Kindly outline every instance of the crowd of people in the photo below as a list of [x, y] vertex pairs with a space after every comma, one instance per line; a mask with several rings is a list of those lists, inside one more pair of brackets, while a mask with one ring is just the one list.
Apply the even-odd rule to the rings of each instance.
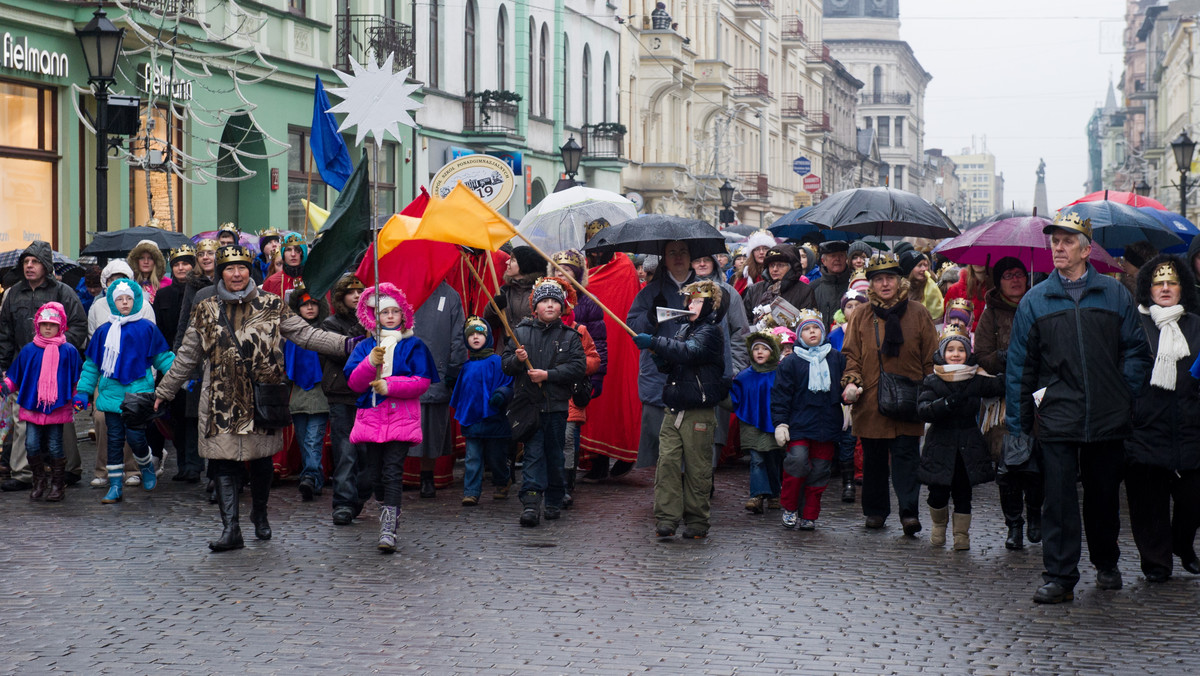
[[[393, 283], [369, 284], [347, 272], [327, 295], [310, 293], [303, 281], [308, 245], [295, 234], [261, 231], [258, 254], [242, 246], [236, 225], [222, 225], [217, 238], [163, 252], [150, 240], [86, 273], [76, 289], [55, 278], [50, 245], [36, 241], [23, 252], [0, 304], [0, 367], [5, 375], [3, 490], [59, 502], [84, 473], [72, 421], [90, 409], [98, 448], [92, 486], [103, 490], [102, 504], [121, 502], [133, 486], [152, 492], [173, 448], [179, 483], [206, 483], [223, 525], [212, 551], [241, 549], [240, 493], [249, 484], [254, 537], [269, 541], [268, 495], [282, 479], [296, 480], [300, 499], [312, 502], [329, 487], [334, 525], [351, 525], [373, 499], [379, 506], [379, 551], [395, 552], [404, 485], [414, 478], [421, 497], [432, 497], [450, 481], [458, 438], [463, 445], [462, 507], [479, 506], [487, 478], [498, 501], [516, 488], [523, 528], [560, 518], [575, 503], [576, 482], [618, 477], [637, 467], [654, 467], [654, 536], [702, 539], [710, 533], [714, 467], [749, 455], [746, 510], [760, 515], [778, 509], [783, 529], [815, 530], [830, 479], [839, 476], [842, 502], [860, 501], [866, 529], [885, 529], [895, 497], [902, 533], [918, 538], [927, 511], [930, 546], [968, 550], [975, 487], [996, 481], [1009, 550], [1041, 542], [1045, 571], [1033, 600], [1056, 604], [1073, 599], [1084, 532], [1099, 589], [1119, 589], [1120, 484], [1126, 484], [1130, 523], [1147, 581], [1165, 582], [1177, 557], [1188, 573], [1200, 574], [1193, 542], [1200, 519], [1200, 307], [1196, 284], [1200, 244], [1183, 257], [1138, 250], [1119, 281], [1090, 265], [1091, 223], [1066, 215], [1046, 228], [1055, 270], [1036, 274], [1016, 257], [961, 268], [910, 242], [817, 241], [786, 243], [761, 230], [727, 253], [694, 256], [687, 241], [667, 242], [658, 257], [566, 250], [549, 256], [521, 245], [498, 256], [506, 274], [475, 304], [444, 280], [415, 308]], [[635, 450], [595, 442], [588, 431], [629, 424], [612, 413], [625, 398], [641, 411]], [[589, 279], [615, 280], [619, 294], [588, 293]], [[585, 228], [589, 240], [608, 225], [600, 218]]]

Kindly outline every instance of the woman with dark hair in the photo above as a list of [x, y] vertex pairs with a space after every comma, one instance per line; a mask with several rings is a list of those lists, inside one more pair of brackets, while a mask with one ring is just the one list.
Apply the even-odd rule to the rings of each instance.
[[1200, 419], [1195, 415], [1200, 408], [1200, 384], [1189, 370], [1200, 351], [1200, 316], [1193, 274], [1182, 260], [1164, 253], [1141, 265], [1137, 278], [1138, 309], [1154, 362], [1141, 396], [1133, 399], [1132, 434], [1126, 441], [1126, 485], [1131, 527], [1140, 556], [1142, 570], [1148, 582], [1164, 582], [1172, 575], [1173, 554], [1180, 558], [1185, 571], [1200, 575], [1200, 562], [1194, 549], [1195, 534], [1200, 523]]

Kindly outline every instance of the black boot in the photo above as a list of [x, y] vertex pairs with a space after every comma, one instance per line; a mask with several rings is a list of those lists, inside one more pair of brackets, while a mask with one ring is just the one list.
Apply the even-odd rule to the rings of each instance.
[[250, 485], [252, 500], [252, 507], [250, 519], [254, 527], [255, 537], [260, 540], [271, 540], [272, 533], [267, 516], [267, 508], [271, 484], [273, 479], [273, 470], [271, 466], [264, 464], [261, 469], [251, 469], [250, 476]]
[[217, 504], [218, 501], [215, 490], [215, 480], [210, 478], [207, 483], [205, 488], [208, 498], [209, 504]]
[[1034, 476], [1025, 488], [1025, 495], [1027, 519], [1026, 535], [1030, 543], [1038, 543], [1042, 541], [1041, 520], [1041, 512], [1044, 500], [1044, 489], [1040, 476]]
[[1023, 549], [1023, 523], [1018, 523], [1008, 526], [1008, 534], [1005, 543], [1005, 547], [1010, 550], [1018, 550]]
[[854, 479], [855, 469], [853, 460], [841, 463], [841, 468], [842, 492], [841, 499], [843, 503], [854, 503], [856, 499], [856, 489], [854, 483]]
[[562, 503], [562, 508], [567, 509], [573, 507], [573, 495], [575, 491], [576, 475], [576, 470], [574, 468], [565, 470], [566, 475], [565, 480], [566, 488]]
[[589, 471], [583, 477], [584, 481], [589, 482], [597, 482], [609, 478], [609, 457], [597, 454], [591, 457], [591, 463]]
[[535, 492], [527, 492], [521, 494], [521, 499], [523, 510], [520, 519], [520, 525], [527, 527], [535, 527], [539, 525], [541, 517], [541, 510], [542, 494]]
[[432, 498], [436, 497], [436, 491], [434, 483], [434, 478], [433, 471], [428, 471], [422, 470], [420, 473], [420, 491], [419, 496], [422, 498]]
[[208, 542], [209, 548], [215, 552], [244, 548], [244, 542], [239, 523], [239, 493], [238, 478], [230, 475], [220, 475], [214, 480], [215, 488], [214, 492], [220, 511], [223, 528], [221, 536], [217, 540]]
[[1011, 476], [1002, 476], [998, 482], [1000, 497], [1000, 503], [1008, 531], [1005, 543], [1007, 549], [1014, 550], [1023, 549], [1023, 530], [1025, 523], [1023, 516], [1023, 497], [1021, 488], [1013, 480]]

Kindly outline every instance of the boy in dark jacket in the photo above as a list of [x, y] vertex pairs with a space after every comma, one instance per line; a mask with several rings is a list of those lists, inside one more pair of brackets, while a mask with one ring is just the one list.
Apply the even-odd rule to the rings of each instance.
[[920, 419], [931, 424], [927, 432], [917, 478], [930, 487], [927, 502], [933, 524], [930, 541], [933, 546], [944, 546], [948, 519], [948, 502], [954, 497], [953, 533], [955, 550], [968, 550], [972, 486], [994, 479], [994, 470], [990, 453], [985, 443], [977, 421], [981, 399], [1000, 396], [1004, 391], [1004, 379], [989, 375], [975, 366], [969, 337], [964, 328], [949, 325], [943, 333], [934, 360], [934, 372], [923, 380], [916, 410]]
[[683, 538], [702, 539], [708, 534], [712, 483], [712, 449], [716, 420], [714, 408], [728, 393], [729, 383], [724, 374], [725, 335], [722, 326], [726, 300], [719, 284], [709, 280], [690, 283], [681, 290], [691, 314], [687, 324], [681, 327], [672, 338], [639, 334], [633, 338], [639, 349], [650, 349], [658, 369], [668, 375], [662, 395], [666, 410], [659, 436], [659, 454], [656, 472], [654, 509], [657, 537], [673, 537], [680, 520], [684, 523]]
[[[302, 468], [298, 491], [303, 501], [310, 501], [321, 495], [324, 482], [324, 472], [322, 460], [325, 432], [329, 418], [329, 402], [320, 386], [324, 376], [320, 356], [314, 351], [302, 348], [285, 339], [283, 349], [286, 373], [292, 384], [290, 403], [294, 432], [302, 456]], [[291, 291], [286, 301], [293, 312], [315, 327], [319, 327], [329, 314], [324, 297], [312, 297], [302, 284]]]
[[801, 310], [793, 356], [782, 361], [771, 396], [771, 411], [776, 442], [784, 447], [781, 505], [783, 511], [782, 526], [813, 531], [820, 512], [820, 500], [829, 480], [835, 444], [842, 436], [843, 419], [839, 386], [845, 367], [845, 357], [828, 344], [823, 316], [815, 309]]
[[495, 489], [494, 500], [507, 498], [511, 482], [506, 450], [511, 439], [510, 427], [504, 413], [505, 406], [512, 394], [512, 377], [502, 372], [502, 359], [495, 354], [488, 324], [479, 317], [472, 316], [465, 320], [463, 337], [469, 352], [469, 361], [462, 366], [449, 403], [461, 427], [466, 446], [463, 506], [477, 506], [482, 490], [482, 471], [484, 464], [490, 470]]
[[[328, 399], [331, 448], [333, 468], [332, 485], [332, 520], [335, 525], [349, 525], [360, 512], [369, 495], [369, 479], [366, 475], [366, 463], [362, 445], [349, 442], [350, 432], [354, 422], [358, 395], [349, 388], [343, 371], [347, 359], [322, 355], [320, 359], [324, 375], [320, 386]], [[366, 287], [356, 276], [347, 273], [334, 285], [332, 314], [321, 323], [321, 328], [349, 337], [365, 337], [367, 333], [358, 320], [356, 312], [360, 295]]]
[[539, 412], [538, 426], [524, 442], [523, 481], [520, 495], [523, 507], [520, 522], [522, 526], [535, 527], [540, 523], [544, 498], [546, 520], [559, 519], [565, 490], [563, 445], [572, 384], [584, 377], [586, 370], [585, 357], [579, 333], [563, 324], [560, 316], [571, 307], [573, 292], [566, 280], [551, 277], [538, 279], [534, 284], [530, 296], [532, 315], [522, 320], [513, 330], [518, 343], [509, 340], [503, 359], [503, 371], [514, 378], [513, 407], [536, 407]]

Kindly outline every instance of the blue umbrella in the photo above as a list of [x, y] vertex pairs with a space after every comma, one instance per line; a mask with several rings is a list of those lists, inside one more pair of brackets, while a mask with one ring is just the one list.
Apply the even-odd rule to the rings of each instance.
[[1106, 250], [1121, 249], [1135, 242], [1146, 241], [1158, 251], [1183, 243], [1183, 239], [1170, 228], [1162, 223], [1155, 217], [1137, 208], [1116, 202], [1104, 200], [1083, 202], [1066, 207], [1059, 212], [1064, 215], [1072, 213], [1076, 214], [1082, 219], [1090, 219], [1094, 241]]
[[1193, 238], [1200, 233], [1200, 229], [1188, 219], [1177, 213], [1158, 209], [1151, 207], [1135, 207], [1140, 211], [1148, 214], [1156, 219], [1163, 225], [1177, 234], [1183, 240], [1183, 244], [1177, 245], [1163, 249], [1164, 253], [1185, 253]]
[[809, 234], [819, 231], [824, 235], [826, 241], [853, 241], [862, 237], [862, 234], [829, 229], [809, 222], [803, 218], [814, 207], [810, 206], [794, 210], [784, 215], [766, 229], [778, 237], [793, 239], [800, 239]]

